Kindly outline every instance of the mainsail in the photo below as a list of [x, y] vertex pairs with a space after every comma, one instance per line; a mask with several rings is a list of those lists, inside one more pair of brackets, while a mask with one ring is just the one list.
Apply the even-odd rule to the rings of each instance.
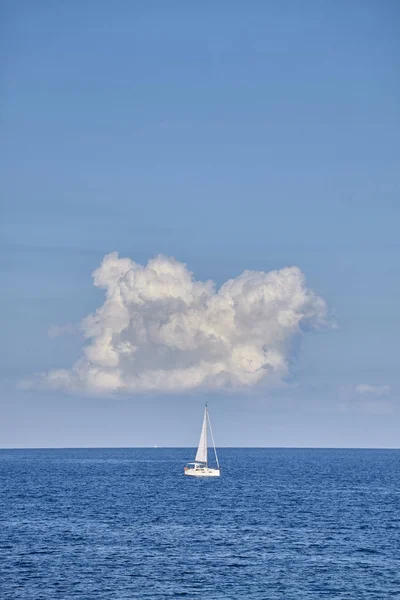
[[206, 463], [207, 465], [208, 460], [207, 453], [208, 449], [207, 428], [207, 405], [205, 409], [203, 422], [200, 439], [198, 448], [197, 453], [195, 458], [195, 462]]

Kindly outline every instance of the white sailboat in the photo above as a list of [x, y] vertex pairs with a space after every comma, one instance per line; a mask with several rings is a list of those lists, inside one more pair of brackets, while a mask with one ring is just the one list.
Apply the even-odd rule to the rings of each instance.
[[[210, 421], [207, 405], [206, 403], [200, 439], [198, 448], [194, 462], [187, 464], [184, 468], [184, 474], [189, 476], [204, 477], [216, 477], [220, 476], [220, 468]], [[212, 468], [208, 466], [208, 427], [209, 427], [211, 435], [217, 468]]]

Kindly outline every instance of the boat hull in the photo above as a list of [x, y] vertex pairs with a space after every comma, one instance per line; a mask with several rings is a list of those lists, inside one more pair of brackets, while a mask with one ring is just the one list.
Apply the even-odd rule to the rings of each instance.
[[188, 476], [199, 477], [219, 477], [220, 475], [220, 469], [216, 469], [205, 467], [203, 468], [185, 468], [184, 473], [184, 474]]

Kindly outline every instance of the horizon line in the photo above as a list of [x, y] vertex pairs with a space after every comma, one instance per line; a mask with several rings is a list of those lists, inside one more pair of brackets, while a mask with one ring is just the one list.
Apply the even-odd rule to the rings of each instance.
[[[7, 450], [109, 450], [134, 450], [138, 449], [142, 450], [181, 449], [194, 449], [198, 446], [167, 446], [148, 445], [144, 446], [25, 446], [18, 446], [0, 447], [0, 451]], [[245, 450], [266, 449], [295, 450], [400, 450], [400, 447], [390, 446], [302, 446], [218, 446], [218, 449], [241, 449]]]

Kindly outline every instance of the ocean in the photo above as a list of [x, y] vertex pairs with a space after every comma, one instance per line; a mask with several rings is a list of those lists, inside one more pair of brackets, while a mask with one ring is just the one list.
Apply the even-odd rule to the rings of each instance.
[[195, 449], [96, 449], [0, 450], [0, 600], [146, 600], [160, 599], [243, 600], [363, 600], [400, 598], [400, 450], [288, 449], [223, 449], [219, 451], [222, 473], [221, 478], [199, 479], [183, 476], [183, 465], [194, 458]]

